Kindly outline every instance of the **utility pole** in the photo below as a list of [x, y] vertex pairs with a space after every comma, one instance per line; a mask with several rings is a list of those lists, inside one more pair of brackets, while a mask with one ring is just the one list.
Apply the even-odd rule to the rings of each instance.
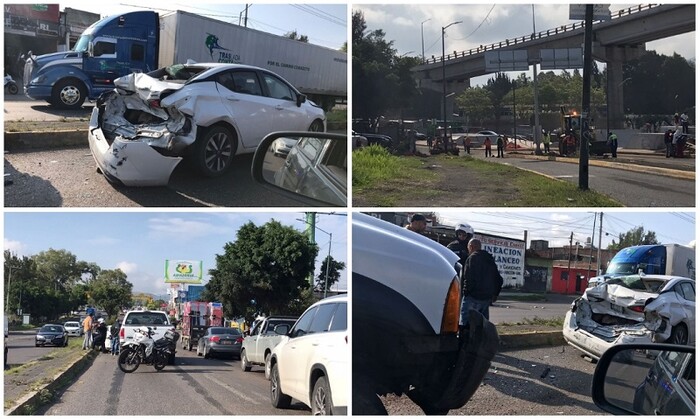
[[593, 10], [593, 4], [586, 5], [585, 20], [584, 43], [584, 61], [582, 102], [581, 123], [581, 132], [579, 170], [579, 190], [589, 190], [588, 180], [589, 176], [589, 153], [588, 146], [590, 139], [590, 100], [591, 80], [592, 58], [592, 32]]
[[421, 57], [422, 63], [425, 63], [424, 41], [423, 28], [423, 24], [432, 19], [429, 18], [421, 22], [421, 40], [422, 52]]
[[329, 251], [327, 259], [325, 277], [324, 294], [324, 298], [328, 297], [327, 296], [328, 286], [328, 282], [329, 268], [331, 261], [331, 251], [332, 237], [332, 233], [329, 233], [330, 238], [329, 239]]
[[597, 269], [596, 271], [597, 275], [600, 275], [601, 267], [601, 256], [602, 236], [603, 216], [603, 212], [600, 213], [599, 234], [598, 254], [597, 257]]
[[569, 292], [569, 287], [571, 264], [572, 253], [573, 241], [573, 232], [571, 232], [570, 239], [569, 253], [568, 260], [567, 276], [566, 283], [566, 294], [570, 293]]
[[244, 25], [247, 29], [248, 14], [248, 10], [251, 5], [252, 4], [246, 4], [245, 8]]
[[[307, 227], [307, 235], [311, 243], [315, 244], [316, 242], [315, 238], [316, 224], [316, 212], [306, 212], [305, 215], [305, 220]], [[314, 275], [313, 270], [309, 275], [308, 280], [311, 288], [313, 291], [314, 283]]]
[[596, 226], [596, 221], [597, 213], [594, 213], [594, 220], [593, 231], [590, 243], [589, 262], [588, 267], [588, 271], [589, 273], [591, 269], [592, 259], [593, 250]]
[[445, 68], [446, 66], [445, 59], [446, 61], [445, 52], [445, 30], [453, 25], [462, 23], [462, 21], [456, 21], [442, 28], [442, 87], [443, 115], [443, 140], [444, 150], [446, 154], [448, 152], [447, 133], [447, 109], [446, 76], [446, 72]]
[[[541, 155], [542, 153], [540, 146], [540, 138], [541, 130], [539, 120], [538, 88], [537, 75], [537, 61], [533, 65], [533, 77], [534, 99], [534, 122], [533, 139], [535, 142], [536, 147], [535, 152], [536, 155]], [[534, 4], [532, 5], [533, 25], [533, 40], [536, 34], [535, 23], [535, 19]]]

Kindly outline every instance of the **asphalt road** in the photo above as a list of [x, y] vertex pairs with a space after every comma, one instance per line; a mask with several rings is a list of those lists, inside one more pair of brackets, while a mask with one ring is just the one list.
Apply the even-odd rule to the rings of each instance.
[[44, 101], [38, 101], [30, 99], [22, 94], [13, 95], [4, 95], [4, 119], [10, 121], [18, 120], [33, 121], [58, 121], [67, 118], [84, 118], [89, 119], [94, 103], [86, 101], [81, 109], [73, 110], [64, 110], [53, 107]]
[[506, 323], [513, 323], [522, 322], [526, 319], [533, 320], [536, 318], [543, 319], [554, 319], [559, 318], [563, 320], [567, 311], [571, 308], [571, 302], [579, 296], [549, 294], [546, 302], [525, 302], [517, 300], [509, 299], [507, 295], [502, 296], [489, 308], [489, 320], [496, 325]]
[[[8, 339], [8, 365], [21, 365], [44, 357], [56, 350], [56, 346], [35, 347], [35, 339], [36, 331], [10, 331]], [[83, 337], [75, 337], [71, 336], [68, 341], [77, 340], [83, 341]]]
[[117, 367], [117, 358], [107, 354], [99, 355], [87, 371], [80, 376], [41, 414], [48, 415], [77, 416], [88, 415], [92, 416], [115, 415], [123, 416], [140, 415], [189, 415], [193, 416], [212, 415], [310, 415], [310, 409], [296, 400], [290, 409], [279, 410], [272, 407], [269, 395], [269, 384], [262, 371], [243, 373], [240, 368], [238, 360], [224, 359], [206, 359], [196, 356], [194, 352], [182, 351], [178, 349], [176, 365], [168, 365], [159, 373], [151, 366], [141, 366], [133, 373], [125, 374]]

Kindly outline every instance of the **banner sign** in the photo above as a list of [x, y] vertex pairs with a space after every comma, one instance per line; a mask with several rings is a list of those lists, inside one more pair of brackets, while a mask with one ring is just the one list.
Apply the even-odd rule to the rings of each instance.
[[475, 237], [481, 241], [482, 245], [482, 249], [490, 253], [494, 258], [500, 273], [504, 280], [504, 286], [519, 287], [524, 286], [525, 248], [525, 242], [521, 240], [512, 239], [476, 233]]
[[166, 260], [165, 267], [165, 283], [177, 283], [198, 284], [202, 284], [203, 266], [203, 261], [183, 260]]

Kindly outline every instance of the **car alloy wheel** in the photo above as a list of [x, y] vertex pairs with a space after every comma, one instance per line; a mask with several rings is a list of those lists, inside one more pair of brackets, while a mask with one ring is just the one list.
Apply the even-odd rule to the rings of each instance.
[[204, 176], [211, 177], [217, 177], [222, 175], [230, 168], [232, 160], [236, 150], [236, 141], [231, 131], [225, 127], [218, 125], [207, 128], [197, 142], [196, 151], [196, 163], [200, 171]]
[[317, 379], [313, 390], [311, 403], [312, 415], [332, 415], [332, 406], [331, 391], [325, 376], [322, 376]]

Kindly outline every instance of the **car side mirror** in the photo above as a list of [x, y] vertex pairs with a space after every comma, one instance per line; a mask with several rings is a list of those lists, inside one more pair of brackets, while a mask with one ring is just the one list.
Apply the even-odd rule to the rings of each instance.
[[307, 96], [303, 94], [298, 94], [296, 103], [297, 107], [299, 107], [307, 100]]
[[272, 191], [308, 206], [347, 206], [347, 136], [322, 132], [274, 132], [265, 137], [259, 145], [253, 158], [251, 173], [254, 180]]
[[614, 415], [628, 415], [632, 414], [649, 415], [695, 414], [695, 348], [690, 346], [663, 344], [623, 344], [613, 346], [606, 351], [599, 360], [594, 373], [592, 387], [592, 399], [598, 407]]
[[279, 335], [287, 335], [290, 329], [288, 325], [284, 324], [280, 324], [280, 325], [275, 326], [274, 331], [273, 329], [274, 333], [275, 333]]

